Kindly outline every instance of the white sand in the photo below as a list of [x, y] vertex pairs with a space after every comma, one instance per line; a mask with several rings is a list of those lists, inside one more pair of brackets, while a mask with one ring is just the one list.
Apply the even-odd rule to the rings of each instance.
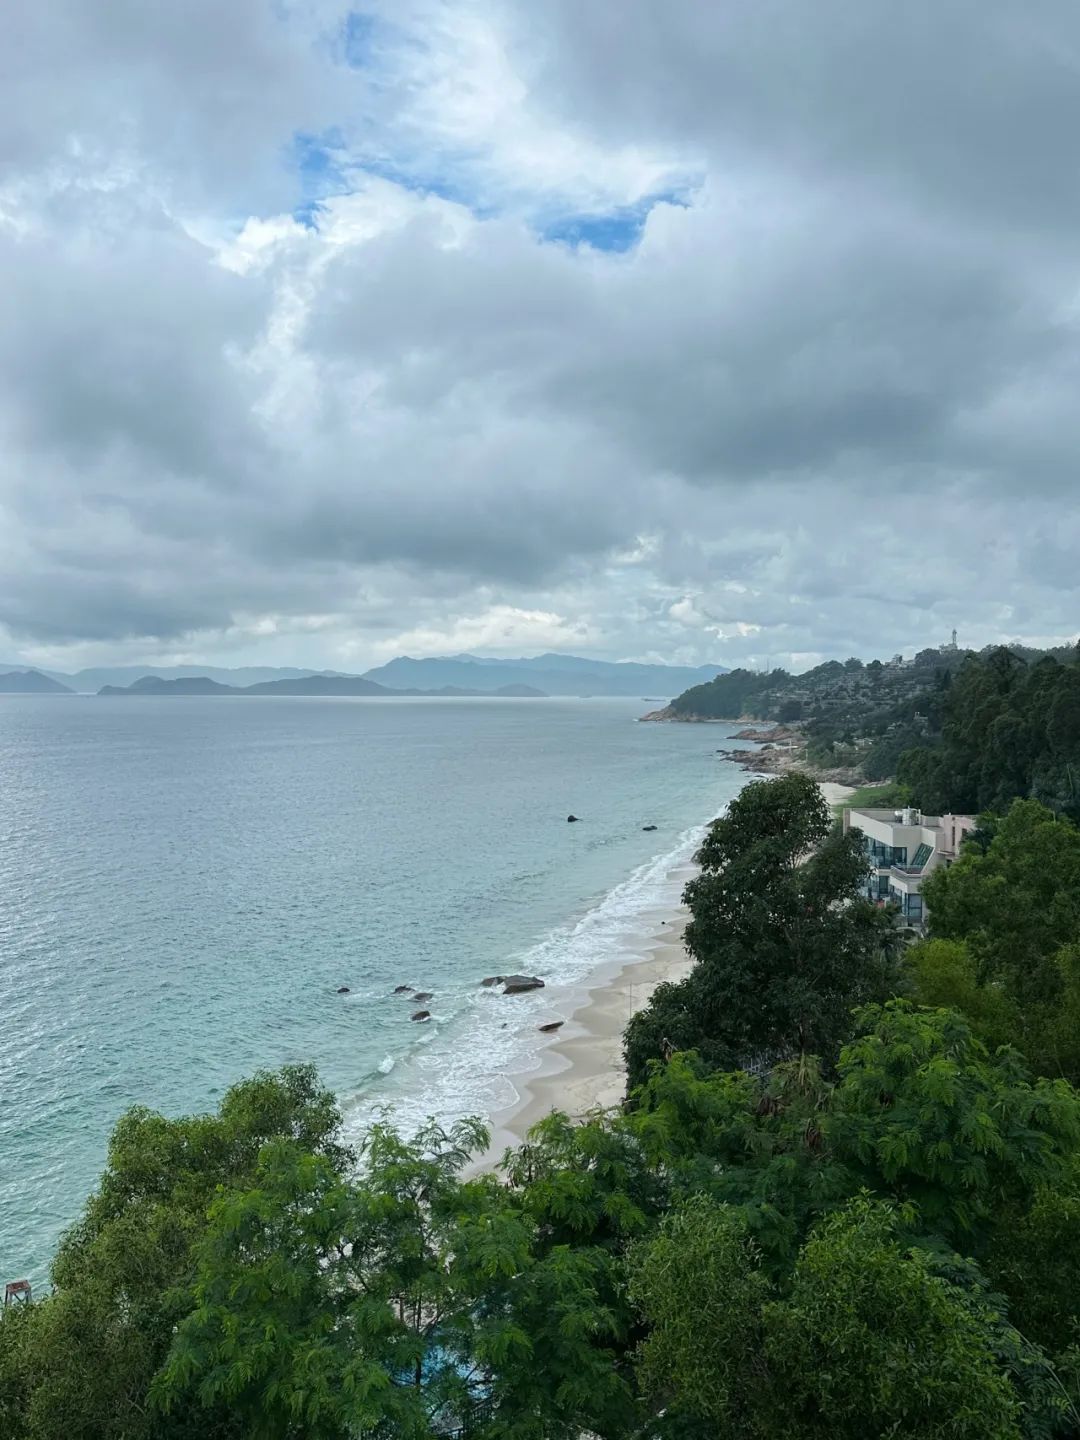
[[832, 782], [819, 782], [819, 788], [828, 805], [832, 806], [844, 803], [854, 793], [854, 787]]

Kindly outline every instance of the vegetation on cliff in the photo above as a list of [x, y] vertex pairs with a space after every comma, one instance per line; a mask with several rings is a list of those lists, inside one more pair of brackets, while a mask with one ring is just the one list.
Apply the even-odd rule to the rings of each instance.
[[905, 752], [898, 761], [897, 777], [909, 785], [917, 803], [930, 812], [952, 811], [972, 813], [1002, 809], [1015, 797], [1032, 797], [1058, 811], [1080, 818], [1080, 664], [1074, 652], [1065, 661], [1046, 654], [1029, 663], [1009, 649], [999, 649], [984, 657], [971, 657], [932, 698], [928, 711], [931, 721], [929, 740]]

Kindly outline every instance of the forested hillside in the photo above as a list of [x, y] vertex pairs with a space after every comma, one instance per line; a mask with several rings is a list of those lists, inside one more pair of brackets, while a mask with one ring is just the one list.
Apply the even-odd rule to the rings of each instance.
[[1065, 662], [1048, 654], [1029, 662], [1007, 649], [999, 649], [984, 657], [971, 657], [951, 676], [927, 708], [935, 723], [928, 743], [914, 746], [898, 760], [897, 776], [909, 786], [916, 802], [929, 812], [953, 811], [976, 813], [1005, 807], [1015, 796], [1033, 796], [1055, 809], [1080, 817], [1080, 664], [1075, 653]]

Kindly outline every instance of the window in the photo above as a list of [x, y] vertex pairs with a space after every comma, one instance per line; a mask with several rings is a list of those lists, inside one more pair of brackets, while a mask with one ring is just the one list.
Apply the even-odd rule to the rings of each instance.
[[907, 852], [906, 847], [897, 847], [867, 838], [865, 842], [866, 852], [872, 864], [876, 867], [906, 864]]
[[918, 847], [913, 856], [911, 862], [911, 868], [922, 871], [933, 852], [933, 846], [927, 843], [923, 843]]

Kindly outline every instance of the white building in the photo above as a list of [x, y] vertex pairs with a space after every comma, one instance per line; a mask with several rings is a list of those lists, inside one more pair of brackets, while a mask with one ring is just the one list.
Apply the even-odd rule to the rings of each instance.
[[862, 835], [871, 870], [867, 885], [866, 895], [880, 905], [896, 903], [906, 924], [921, 928], [925, 922], [921, 885], [926, 875], [956, 859], [963, 836], [976, 827], [975, 817], [965, 815], [928, 816], [915, 809], [865, 809], [847, 807], [843, 813], [844, 831], [858, 830]]

